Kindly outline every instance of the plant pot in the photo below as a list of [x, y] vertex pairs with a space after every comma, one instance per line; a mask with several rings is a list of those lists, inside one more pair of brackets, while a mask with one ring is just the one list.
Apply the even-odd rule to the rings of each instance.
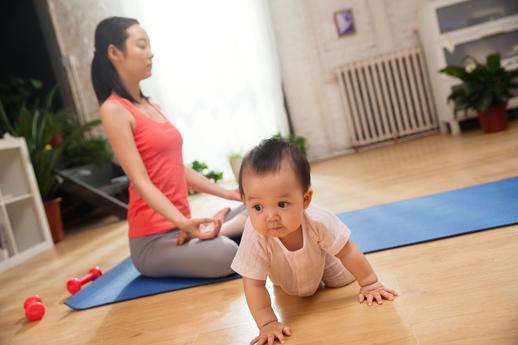
[[489, 108], [484, 112], [478, 112], [479, 120], [482, 128], [485, 133], [492, 133], [502, 131], [508, 128], [507, 117], [507, 103], [503, 103]]
[[240, 180], [239, 179], [239, 175], [240, 167], [242, 162], [242, 158], [232, 158], [234, 159], [229, 159], [229, 162], [231, 166], [236, 181]]
[[50, 229], [54, 243], [57, 243], [64, 239], [64, 229], [62, 220], [60, 204], [61, 202], [61, 198], [57, 198], [44, 202], [44, 207]]

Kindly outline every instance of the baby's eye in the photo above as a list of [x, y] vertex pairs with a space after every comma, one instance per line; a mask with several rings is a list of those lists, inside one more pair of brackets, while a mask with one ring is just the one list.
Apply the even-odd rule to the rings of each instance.
[[254, 210], [259, 212], [262, 211], [263, 207], [262, 205], [258, 204], [253, 206]]
[[280, 208], [284, 208], [288, 207], [288, 202], [284, 201], [280, 201], [278, 204], [278, 205]]

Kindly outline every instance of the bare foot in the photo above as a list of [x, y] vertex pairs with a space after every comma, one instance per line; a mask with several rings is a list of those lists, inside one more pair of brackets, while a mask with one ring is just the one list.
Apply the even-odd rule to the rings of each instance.
[[225, 216], [231, 211], [230, 207], [226, 207], [222, 209], [215, 214], [214, 214], [213, 218], [214, 218], [221, 221], [222, 224], [224, 221]]
[[232, 237], [237, 236], [242, 233], [245, 223], [247, 219], [247, 215], [241, 213], [232, 218], [223, 224], [222, 225], [221, 229], [220, 234], [228, 237]]

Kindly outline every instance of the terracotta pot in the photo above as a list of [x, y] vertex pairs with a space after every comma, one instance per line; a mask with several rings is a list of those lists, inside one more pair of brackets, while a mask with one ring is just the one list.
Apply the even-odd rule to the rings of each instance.
[[52, 236], [54, 243], [60, 242], [64, 237], [64, 229], [62, 219], [60, 204], [62, 199], [60, 198], [57, 198], [44, 202], [44, 207], [46, 214], [49, 226]]
[[236, 159], [231, 159], [229, 160], [232, 170], [233, 173], [235, 177], [235, 180], [238, 181], [239, 179], [239, 175], [240, 167], [242, 162], [242, 158], [234, 158]]
[[485, 112], [478, 112], [479, 120], [481, 126], [485, 133], [492, 133], [502, 131], [508, 128], [507, 117], [507, 103], [503, 103], [487, 109]]

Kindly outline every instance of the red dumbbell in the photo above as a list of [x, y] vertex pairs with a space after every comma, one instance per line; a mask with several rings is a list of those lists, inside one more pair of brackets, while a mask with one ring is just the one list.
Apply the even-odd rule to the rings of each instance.
[[43, 304], [43, 299], [40, 297], [36, 295], [32, 296], [30, 296], [25, 300], [24, 305], [25, 312], [27, 320], [33, 321], [42, 319], [45, 313], [45, 307]]
[[95, 267], [91, 269], [90, 269], [88, 274], [80, 278], [74, 278], [70, 279], [67, 283], [67, 288], [70, 293], [73, 294], [77, 293], [82, 287], [85, 284], [96, 279], [103, 274], [99, 267]]

